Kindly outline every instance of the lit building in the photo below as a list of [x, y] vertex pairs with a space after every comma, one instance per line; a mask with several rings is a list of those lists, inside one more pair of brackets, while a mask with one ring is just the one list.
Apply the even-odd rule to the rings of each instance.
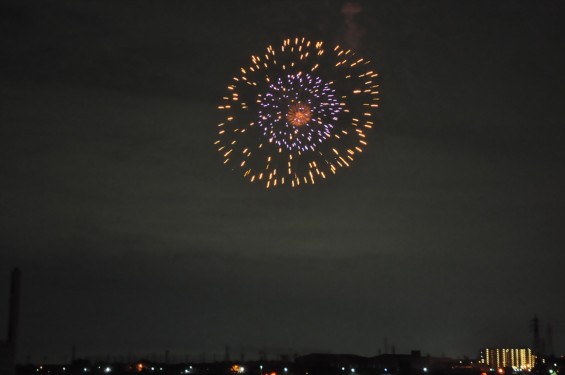
[[481, 363], [485, 364], [493, 368], [497, 369], [511, 367], [515, 370], [521, 371], [524, 370], [531, 370], [535, 364], [535, 358], [530, 348], [486, 348], [481, 351]]

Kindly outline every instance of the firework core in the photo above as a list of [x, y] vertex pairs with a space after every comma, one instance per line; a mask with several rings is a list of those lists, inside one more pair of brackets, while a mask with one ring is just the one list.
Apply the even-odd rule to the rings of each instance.
[[291, 125], [296, 126], [302, 126], [308, 123], [311, 119], [312, 115], [312, 111], [310, 106], [305, 103], [297, 102], [290, 105], [286, 116], [287, 120]]

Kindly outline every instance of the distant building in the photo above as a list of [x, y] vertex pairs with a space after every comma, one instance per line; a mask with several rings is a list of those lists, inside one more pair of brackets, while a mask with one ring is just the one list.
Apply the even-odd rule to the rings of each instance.
[[295, 365], [297, 369], [297, 373], [305, 373], [313, 375], [352, 374], [366, 368], [368, 359], [365, 357], [349, 354], [314, 353], [295, 358]]
[[16, 345], [17, 341], [17, 333], [19, 313], [20, 285], [20, 272], [18, 268], [15, 268], [12, 272], [11, 279], [8, 325], [8, 336], [6, 342], [0, 342], [0, 375], [13, 375], [15, 371]]
[[409, 354], [383, 354], [369, 359], [369, 368], [377, 371], [381, 374], [421, 374], [446, 373], [450, 372], [457, 363], [455, 359], [440, 357], [422, 356], [420, 350], [414, 350]]
[[0, 375], [13, 375], [15, 371], [14, 356], [14, 352], [12, 348], [8, 343], [4, 342], [0, 342]]
[[531, 348], [486, 348], [481, 351], [481, 363], [485, 364], [494, 369], [506, 368], [510, 367], [517, 371], [530, 370], [534, 367], [536, 358], [533, 354]]

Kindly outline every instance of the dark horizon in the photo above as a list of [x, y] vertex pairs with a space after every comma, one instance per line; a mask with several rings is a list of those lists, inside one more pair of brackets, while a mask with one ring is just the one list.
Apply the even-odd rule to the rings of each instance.
[[[0, 4], [0, 233], [0, 301], [8, 300], [9, 271], [18, 265], [23, 271], [18, 360], [69, 355], [72, 345], [85, 353], [220, 352], [225, 345], [236, 348], [309, 348], [364, 355], [376, 354], [386, 338], [397, 350], [470, 357], [484, 346], [532, 346], [531, 318], [540, 317], [542, 335], [551, 324], [555, 353], [565, 353], [564, 253], [565, 189], [564, 22], [565, 4], [558, 0], [532, 1], [358, 1], [344, 12], [345, 0], [273, 0], [244, 3], [213, 1], [56, 1], [6, 0]], [[213, 144], [222, 114], [217, 108], [233, 75], [255, 54], [287, 37], [299, 36], [353, 46], [359, 55], [371, 60], [379, 74], [381, 104], [365, 150], [352, 166], [317, 185], [271, 191], [244, 181], [241, 175], [225, 167]], [[0, 322], [5, 322], [9, 313], [0, 302]], [[7, 334], [0, 323], [0, 337]]]
[[[385, 356], [401, 356], [435, 358], [449, 358], [443, 350], [441, 354], [435, 353], [426, 353], [422, 356], [421, 350], [413, 348], [404, 353], [397, 351], [395, 343], [390, 341], [385, 336], [376, 354], [363, 356], [357, 353], [336, 353], [330, 348], [291, 348], [271, 347], [264, 345], [254, 348], [224, 346], [223, 351], [181, 351], [172, 352], [168, 349], [163, 349], [159, 352], [143, 353], [81, 353], [75, 344], [71, 345], [70, 352], [65, 355], [57, 355], [54, 361], [45, 355], [33, 360], [27, 354], [24, 361], [20, 357], [16, 365], [55, 365], [79, 363], [134, 363], [148, 361], [165, 364], [200, 363], [198, 364], [236, 362], [242, 363], [265, 362], [293, 362], [300, 357], [316, 355], [327, 356], [356, 356], [367, 359]], [[10, 277], [8, 327], [6, 341], [0, 340], [0, 351], [3, 343], [13, 350], [17, 347], [20, 314], [21, 286], [21, 269], [17, 267], [12, 270]], [[509, 345], [502, 347], [513, 348], [527, 348], [541, 358], [563, 358], [565, 355], [554, 352], [552, 332], [546, 330], [545, 334], [540, 332], [540, 318], [535, 314], [528, 322], [528, 326], [532, 334], [532, 341], [529, 346]], [[486, 345], [477, 350], [475, 355], [464, 354], [452, 358], [456, 360], [474, 361], [475, 364], [482, 358], [481, 351], [490, 346]]]

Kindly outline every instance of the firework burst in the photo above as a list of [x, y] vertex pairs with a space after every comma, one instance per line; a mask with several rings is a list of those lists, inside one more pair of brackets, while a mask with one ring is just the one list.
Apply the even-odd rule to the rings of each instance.
[[228, 86], [228, 93], [218, 108], [226, 113], [225, 120], [218, 125], [219, 139], [214, 143], [223, 156], [225, 164], [241, 171], [247, 181], [263, 183], [267, 188], [286, 184], [295, 187], [305, 184], [313, 184], [350, 165], [367, 144], [365, 132], [373, 127], [372, 112], [379, 105], [377, 75], [370, 67], [368, 61], [339, 46], [326, 49], [322, 42], [312, 42], [304, 38], [287, 39], [278, 47], [269, 46], [263, 55], [252, 55], [250, 65], [241, 68], [239, 73]]

